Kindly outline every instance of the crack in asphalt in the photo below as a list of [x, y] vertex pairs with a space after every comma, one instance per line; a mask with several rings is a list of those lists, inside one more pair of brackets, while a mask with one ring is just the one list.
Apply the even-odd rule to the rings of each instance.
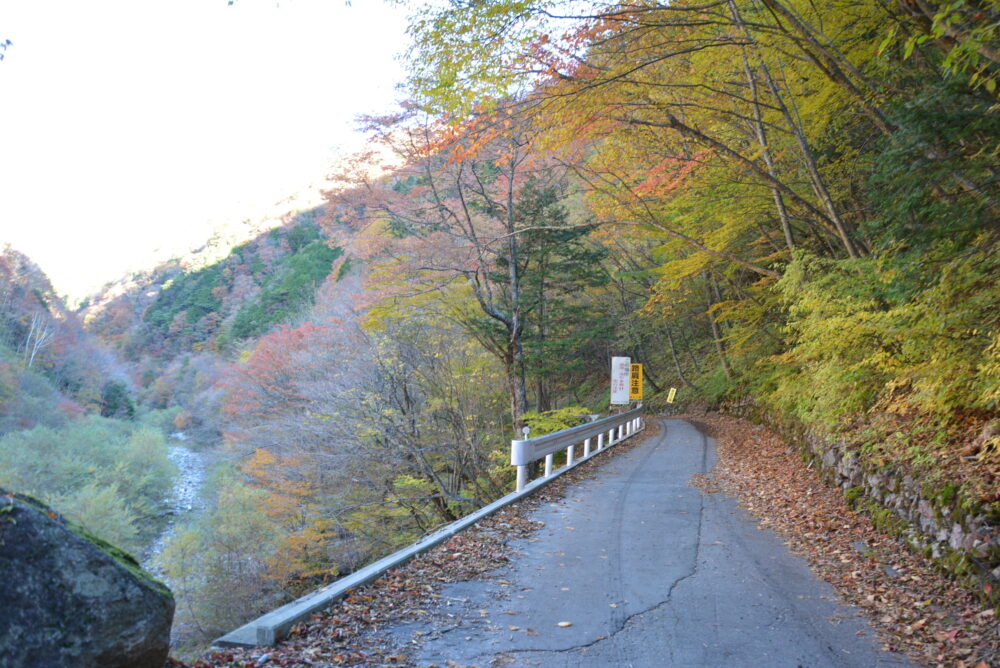
[[[635, 612], [625, 617], [620, 626], [608, 636], [602, 637], [589, 642], [565, 648], [557, 649], [535, 649], [529, 648], [505, 650], [500, 654], [516, 654], [527, 653], [550, 654], [561, 654], [575, 652], [590, 648], [605, 642], [611, 641], [625, 629], [631, 622], [635, 618], [656, 610], [670, 603], [670, 597], [669, 597], [652, 605], [640, 611]], [[475, 659], [487, 656], [487, 653], [476, 655]], [[496, 653], [491, 656], [497, 656]]]
[[[685, 581], [696, 576], [701, 562], [701, 556], [703, 544], [703, 533], [705, 509], [705, 502], [704, 497], [699, 491], [697, 495], [698, 501], [698, 517], [696, 547], [690, 572], [674, 581], [669, 589], [666, 603], [671, 600], [676, 589]], [[708, 438], [699, 430], [698, 432], [701, 437], [702, 449], [702, 460], [700, 474], [706, 474], [707, 466], [709, 446]], [[668, 644], [672, 662], [674, 657], [674, 643]], [[680, 621], [679, 615], [673, 610], [673, 615], [675, 623]]]
[[[554, 649], [540, 649], [526, 648], [505, 650], [501, 652], [485, 652], [475, 655], [473, 659], [494, 658], [505, 655], [530, 654], [566, 654], [586, 650], [604, 643], [611, 642], [626, 629], [634, 619], [660, 609], [670, 604], [675, 589], [685, 581], [697, 575], [702, 547], [702, 533], [705, 505], [702, 495], [698, 494], [698, 515], [696, 549], [688, 572], [675, 579], [671, 584], [664, 599], [625, 617], [609, 635], [566, 648]], [[702, 463], [700, 473], [705, 473], [707, 469], [708, 449], [707, 437], [699, 432], [702, 440]], [[641, 465], [645, 462], [656, 448], [655, 447], [636, 464], [636, 470], [641, 469]], [[667, 425], [663, 423], [663, 431], [660, 438], [665, 440], [668, 432]]]
[[[572, 599], [593, 605], [606, 600], [618, 601], [613, 610], [596, 614], [596, 607], [566, 636], [544, 631], [541, 637], [531, 629], [507, 625], [511, 631], [523, 630], [529, 633], [510, 635], [488, 618], [480, 624], [452, 626], [444, 631], [452, 638], [430, 652], [439, 664], [446, 658], [461, 658], [461, 664], [490, 665], [624, 665], [749, 665], [750, 660], [765, 665], [819, 665], [840, 668], [864, 665], [906, 665], [906, 661], [882, 655], [872, 643], [856, 641], [856, 635], [871, 635], [870, 627], [831, 632], [830, 627], [859, 614], [821, 603], [818, 599], [837, 599], [810, 584], [815, 578], [809, 572], [800, 572], [777, 540], [752, 530], [755, 526], [742, 509], [720, 496], [690, 488], [696, 499], [684, 492], [684, 481], [692, 474], [705, 474], [714, 462], [714, 441], [696, 428], [698, 436], [665, 425], [661, 440], [649, 444], [657, 451], [669, 442], [667, 432], [685, 443], [678, 476], [665, 476], [664, 496], [638, 502], [648, 497], [629, 497], [629, 490], [657, 483], [668, 469], [645, 465], [651, 452], [630, 459], [614, 474], [623, 477], [620, 495], [602, 485], [602, 508], [612, 525], [603, 524], [599, 540], [583, 541], [588, 553], [607, 552], [612, 561], [591, 580], [607, 588]], [[623, 537], [638, 540], [646, 530], [622, 531], [622, 527], [648, 523], [651, 517], [665, 520], [652, 545], [661, 547], [657, 558], [632, 555], [620, 544]], [[536, 614], [528, 619], [540, 630], [557, 617]], [[561, 611], [559, 604], [534, 611]], [[623, 588], [622, 575], [634, 576]], [[690, 518], [665, 517], [680, 512]], [[467, 636], [464, 646], [455, 636]], [[740, 605], [730, 607], [735, 595]], [[546, 574], [529, 576], [532, 582]], [[643, 608], [626, 614], [634, 606]], [[649, 476], [638, 475], [645, 468]]]

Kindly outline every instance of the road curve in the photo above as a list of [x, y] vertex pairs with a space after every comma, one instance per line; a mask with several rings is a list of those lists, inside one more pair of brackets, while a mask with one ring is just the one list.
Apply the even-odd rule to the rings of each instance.
[[536, 535], [515, 545], [518, 554], [509, 568], [487, 580], [452, 584], [443, 591], [445, 606], [425, 621], [386, 630], [398, 640], [409, 644], [419, 665], [613, 666], [660, 667], [678, 666], [855, 667], [911, 665], [902, 656], [880, 651], [878, 639], [854, 609], [838, 603], [833, 589], [813, 576], [804, 561], [790, 555], [777, 535], [761, 529], [728, 496], [702, 493], [690, 485], [692, 475], [708, 471], [714, 463], [714, 442], [684, 420], [661, 420], [659, 433], [627, 452], [607, 455], [595, 479], [571, 486], [563, 500], [540, 507], [532, 518], [546, 523]]

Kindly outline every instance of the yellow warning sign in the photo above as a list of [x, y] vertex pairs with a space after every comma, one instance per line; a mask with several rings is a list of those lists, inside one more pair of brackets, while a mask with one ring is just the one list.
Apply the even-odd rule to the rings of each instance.
[[677, 392], [676, 388], [670, 388], [667, 399], [668, 404], [669, 403], [673, 403], [675, 399], [676, 393]]
[[641, 400], [643, 397], [643, 364], [631, 364], [630, 369], [630, 400]]

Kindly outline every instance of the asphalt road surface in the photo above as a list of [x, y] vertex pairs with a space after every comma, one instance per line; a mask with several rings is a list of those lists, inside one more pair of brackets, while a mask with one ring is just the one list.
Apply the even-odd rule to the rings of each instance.
[[411, 647], [410, 655], [422, 666], [625, 666], [648, 667], [695, 666], [756, 667], [894, 666], [911, 665], [903, 656], [881, 651], [878, 639], [854, 608], [838, 603], [833, 589], [813, 576], [803, 560], [791, 556], [776, 534], [760, 529], [728, 496], [703, 493], [690, 485], [693, 474], [709, 471], [714, 461], [713, 442], [684, 420], [662, 420], [660, 432], [629, 452], [606, 454], [596, 478], [571, 487], [563, 500], [540, 507], [532, 518], [546, 523], [533, 538], [519, 541], [511, 565], [487, 580], [450, 584], [443, 592], [442, 605], [424, 621], [387, 630]]

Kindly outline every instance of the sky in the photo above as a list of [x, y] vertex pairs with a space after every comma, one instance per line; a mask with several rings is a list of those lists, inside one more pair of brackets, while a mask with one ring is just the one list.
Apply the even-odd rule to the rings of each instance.
[[355, 116], [391, 109], [404, 74], [397, 56], [406, 49], [405, 13], [375, 0], [238, 0], [230, 7], [225, 0], [0, 0], [0, 41], [11, 40], [0, 64], [0, 245], [8, 242], [42, 266], [60, 293], [77, 299], [105, 282], [194, 247], [211, 236], [214, 225], [243, 220], [278, 201], [312, 186], [315, 192], [336, 156], [359, 147]]

